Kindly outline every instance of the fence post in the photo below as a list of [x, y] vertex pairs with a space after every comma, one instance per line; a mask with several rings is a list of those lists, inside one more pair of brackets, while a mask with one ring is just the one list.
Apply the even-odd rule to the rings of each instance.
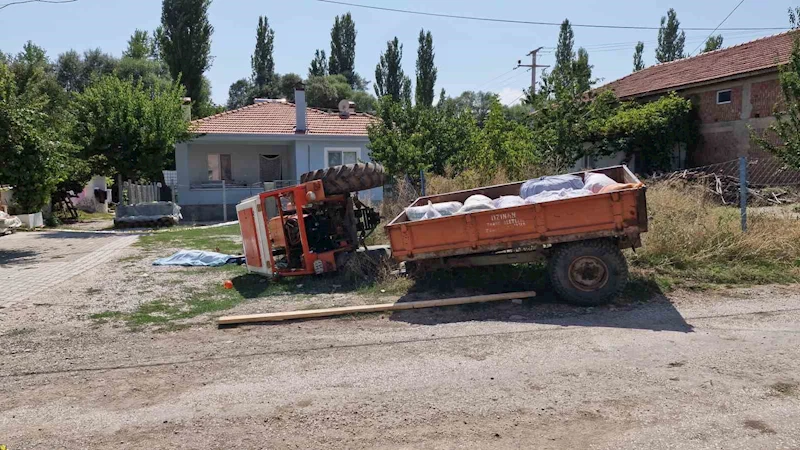
[[743, 232], [747, 232], [747, 157], [743, 156], [739, 158], [739, 173], [740, 195], [741, 228]]
[[223, 221], [227, 223], [227, 212], [226, 191], [226, 185], [225, 180], [222, 180], [222, 197], [223, 217]]
[[426, 187], [425, 170], [421, 168], [420, 173], [420, 179], [421, 177], [420, 184], [421, 196], [426, 196]]
[[118, 204], [123, 205], [124, 205], [123, 198], [123, 187], [121, 174], [118, 174], [117, 178], [118, 194]]

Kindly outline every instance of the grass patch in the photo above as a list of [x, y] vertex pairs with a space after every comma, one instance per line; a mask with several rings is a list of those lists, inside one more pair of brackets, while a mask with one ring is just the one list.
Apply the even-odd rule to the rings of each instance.
[[718, 286], [800, 282], [800, 223], [797, 219], [767, 215], [752, 215], [748, 221], [748, 232], [743, 233], [740, 228], [740, 216], [737, 208], [719, 206], [699, 188], [662, 183], [648, 188], [649, 231], [643, 235], [643, 247], [628, 255], [632, 272], [641, 277], [648, 278], [666, 290], [676, 287], [703, 289]]
[[114, 220], [114, 213], [107, 213], [97, 212], [91, 213], [79, 210], [78, 211], [78, 218], [79, 222], [92, 222]]
[[163, 248], [179, 248], [209, 251], [218, 251], [223, 253], [236, 254], [242, 253], [242, 248], [239, 225], [233, 224], [225, 226], [210, 228], [177, 228], [160, 231], [141, 237], [134, 245], [147, 250], [155, 250]]

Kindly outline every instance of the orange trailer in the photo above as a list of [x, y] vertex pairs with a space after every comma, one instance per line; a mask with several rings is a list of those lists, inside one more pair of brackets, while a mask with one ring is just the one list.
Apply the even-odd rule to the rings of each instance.
[[[393, 259], [406, 262], [408, 271], [422, 271], [440, 267], [458, 267], [531, 262], [544, 259], [548, 261], [550, 278], [557, 293], [567, 300], [580, 304], [599, 304], [609, 300], [620, 293], [627, 281], [627, 265], [620, 249], [641, 247], [640, 234], [647, 231], [646, 188], [626, 166], [622, 165], [590, 171], [604, 174], [619, 183], [630, 184], [629, 188], [611, 192], [492, 210], [487, 210], [410, 222], [404, 211], [384, 227], [390, 241]], [[494, 199], [504, 195], [519, 195], [521, 182], [418, 198], [411, 206], [451, 201], [463, 202], [471, 195], [482, 194]], [[586, 172], [572, 174], [584, 177]]]

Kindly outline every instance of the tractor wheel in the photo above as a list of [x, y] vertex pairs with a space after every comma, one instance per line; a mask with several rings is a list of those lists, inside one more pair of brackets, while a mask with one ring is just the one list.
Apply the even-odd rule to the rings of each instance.
[[300, 178], [301, 183], [304, 183], [316, 180], [321, 180], [326, 194], [331, 195], [335, 195], [361, 191], [383, 186], [385, 177], [383, 165], [375, 163], [357, 163], [353, 164], [341, 165], [305, 173]]
[[548, 264], [550, 280], [554, 289], [559, 296], [570, 303], [586, 306], [593, 306], [607, 303], [619, 295], [626, 286], [628, 278], [628, 268], [624, 256], [613, 240], [597, 239], [556, 245]]

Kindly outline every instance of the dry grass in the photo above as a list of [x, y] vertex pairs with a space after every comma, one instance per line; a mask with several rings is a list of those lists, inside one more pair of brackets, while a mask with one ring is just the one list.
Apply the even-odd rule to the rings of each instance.
[[699, 187], [661, 183], [650, 187], [647, 194], [650, 229], [644, 236], [644, 247], [629, 257], [633, 266], [648, 273], [664, 277], [668, 284], [692, 284], [713, 283], [724, 284], [800, 282], [800, 225], [796, 219], [766, 215], [750, 216], [748, 223], [748, 232], [743, 233], [740, 228], [739, 209], [719, 206]]

